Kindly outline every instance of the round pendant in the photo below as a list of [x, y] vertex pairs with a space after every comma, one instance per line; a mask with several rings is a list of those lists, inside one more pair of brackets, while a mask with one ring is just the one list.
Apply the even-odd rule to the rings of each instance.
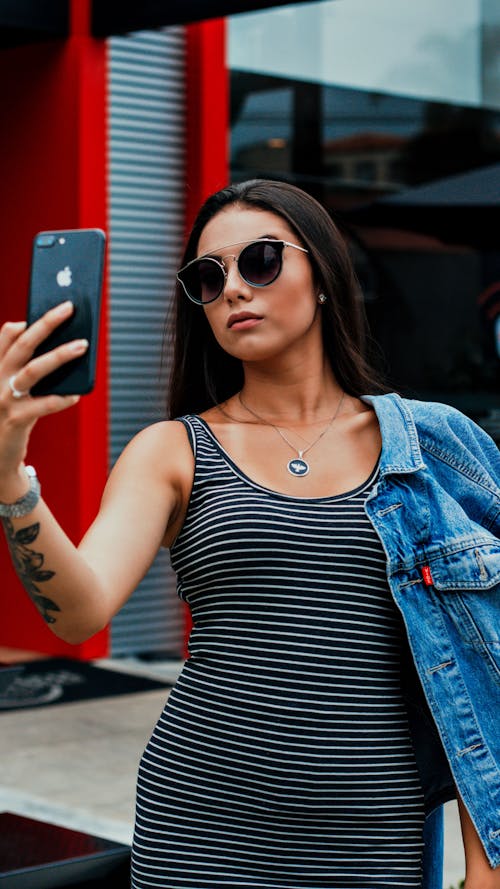
[[304, 476], [308, 474], [310, 470], [309, 464], [305, 460], [301, 458], [294, 458], [287, 463], [287, 468], [290, 473], [295, 476]]

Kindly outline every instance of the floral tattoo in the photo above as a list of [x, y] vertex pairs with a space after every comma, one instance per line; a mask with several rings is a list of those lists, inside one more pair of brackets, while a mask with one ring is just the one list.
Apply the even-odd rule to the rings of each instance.
[[47, 623], [51, 624], [56, 622], [56, 618], [49, 612], [62, 610], [52, 600], [41, 594], [38, 584], [49, 581], [56, 573], [49, 570], [43, 570], [44, 556], [29, 547], [37, 539], [40, 529], [40, 524], [36, 523], [16, 531], [10, 519], [4, 519], [3, 522], [6, 533], [8, 544], [16, 571], [30, 597]]

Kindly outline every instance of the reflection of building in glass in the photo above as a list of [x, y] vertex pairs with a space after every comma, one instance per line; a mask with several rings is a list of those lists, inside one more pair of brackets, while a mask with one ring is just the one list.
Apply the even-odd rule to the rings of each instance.
[[[266, 175], [286, 179], [308, 190], [330, 210], [350, 235], [372, 332], [381, 349], [392, 386], [412, 396], [451, 403], [486, 425], [500, 407], [500, 370], [497, 315], [483, 297], [500, 275], [500, 252], [492, 233], [499, 230], [500, 194], [492, 202], [491, 179], [475, 182], [475, 207], [460, 204], [460, 181], [454, 189], [451, 177], [497, 164], [500, 178], [500, 68], [492, 51], [500, 20], [491, 3], [459, 5], [447, 0], [438, 6], [425, 0], [418, 8], [406, 0], [396, 6], [388, 1], [353, 0], [348, 4], [327, 0], [297, 8], [285, 7], [230, 19], [229, 55], [231, 70], [231, 167], [234, 180]], [[408, 195], [407, 206], [381, 206], [363, 219], [358, 209], [399, 194]], [[419, 186], [447, 181], [437, 201], [417, 194]]]
[[324, 162], [327, 173], [346, 183], [357, 186], [363, 183], [372, 183], [375, 188], [382, 190], [388, 190], [400, 184], [401, 170], [400, 158], [401, 144], [405, 142], [404, 138], [392, 135], [365, 133], [336, 140], [330, 140], [324, 143]]
[[[327, 180], [357, 187], [372, 184], [374, 188], [382, 190], [391, 190], [400, 185], [402, 180], [401, 144], [406, 140], [402, 137], [380, 134], [362, 134], [329, 140], [323, 144], [323, 178]], [[269, 174], [290, 171], [292, 160], [292, 144], [281, 137], [273, 137], [264, 142], [240, 149], [234, 156], [236, 168], [244, 168], [265, 169]]]

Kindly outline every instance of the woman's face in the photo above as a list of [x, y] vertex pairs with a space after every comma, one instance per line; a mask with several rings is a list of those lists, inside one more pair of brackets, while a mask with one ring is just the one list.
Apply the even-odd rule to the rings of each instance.
[[[237, 265], [232, 256], [238, 256], [248, 242], [267, 237], [286, 241], [303, 246], [283, 218], [274, 213], [241, 205], [231, 205], [212, 218], [203, 230], [199, 242], [197, 256], [212, 255], [224, 259], [227, 275], [224, 291], [218, 299], [202, 308], [217, 340], [225, 351], [243, 361], [267, 360], [278, 356], [290, 348], [305, 344], [307, 340], [321, 336], [321, 317], [318, 302], [318, 287], [314, 281], [308, 254], [291, 247], [284, 247], [281, 272], [274, 282], [264, 287], [253, 287], [240, 278]], [[241, 314], [248, 317], [238, 319]]]

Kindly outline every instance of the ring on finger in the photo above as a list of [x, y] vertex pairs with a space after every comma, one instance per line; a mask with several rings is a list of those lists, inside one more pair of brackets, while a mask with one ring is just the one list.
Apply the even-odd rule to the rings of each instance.
[[16, 388], [15, 381], [15, 375], [12, 375], [8, 380], [8, 384], [12, 394], [13, 398], [20, 399], [29, 395], [29, 390], [20, 390]]

